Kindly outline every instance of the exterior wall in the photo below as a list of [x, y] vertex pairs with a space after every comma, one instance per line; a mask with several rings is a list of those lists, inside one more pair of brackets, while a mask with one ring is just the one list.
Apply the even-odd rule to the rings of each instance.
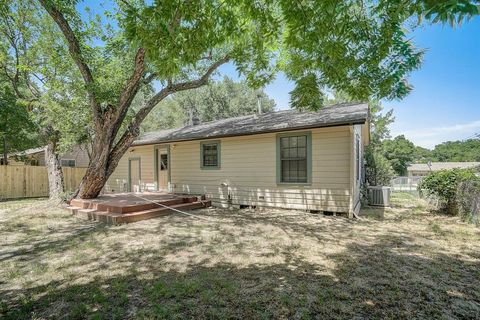
[[45, 166], [45, 156], [44, 152], [39, 152], [28, 156], [29, 159], [37, 161], [36, 162], [36, 164], [33, 164], [28, 161], [23, 162], [25, 161], [16, 160], [12, 157], [8, 159], [8, 164], [12, 166], [21, 166], [28, 165], [41, 166]]
[[221, 142], [221, 165], [219, 170], [205, 170], [200, 167], [200, 143], [208, 140], [189, 141], [160, 145], [153, 145], [133, 147], [125, 154], [104, 188], [104, 192], [128, 192], [128, 159], [141, 158], [141, 191], [156, 190], [154, 148], [169, 147], [170, 161], [170, 191], [177, 193], [196, 194], [205, 194], [215, 205], [222, 206], [255, 205], [310, 210], [318, 210], [338, 212], [352, 212], [359, 203], [360, 189], [360, 181], [355, 181], [355, 134], [359, 134], [362, 157], [363, 159], [362, 126], [344, 126], [303, 130], [297, 132], [312, 132], [312, 184], [277, 184], [277, 133], [270, 133], [246, 136], [210, 139]]
[[411, 177], [422, 177], [426, 176], [431, 172], [429, 171], [408, 171], [408, 176]]
[[88, 167], [89, 163], [89, 159], [88, 154], [85, 150], [80, 148], [81, 147], [76, 147], [70, 152], [68, 152], [60, 156], [60, 160], [75, 160], [76, 162], [75, 168], [76, 167], [84, 167], [84, 168]]
[[37, 161], [37, 165], [40, 166], [46, 166], [45, 152], [43, 152], [33, 155], [33, 159], [34, 157]]
[[141, 185], [140, 187], [142, 191], [152, 191], [156, 190], [154, 174], [154, 145], [150, 145], [146, 146], [133, 147], [128, 150], [119, 162], [118, 166], [107, 182], [103, 190], [104, 193], [126, 192], [128, 191], [129, 163], [129, 159], [139, 158], [141, 169], [140, 173], [141, 179]]
[[[60, 155], [60, 160], [75, 160], [75, 167], [87, 168], [89, 164], [89, 160], [88, 153], [83, 149], [79, 147], [75, 147], [73, 150], [64, 154]], [[45, 156], [45, 152], [41, 151], [34, 154], [29, 155], [30, 158], [36, 160], [37, 163], [36, 166], [46, 166]], [[25, 165], [24, 161], [16, 161], [12, 158], [9, 158], [9, 165]]]
[[22, 161], [18, 161], [13, 158], [8, 158], [8, 165], [13, 166], [23, 166], [26, 164]]
[[276, 137], [275, 133], [221, 139], [221, 170], [200, 170], [200, 141], [183, 142], [171, 147], [171, 175], [173, 191], [180, 193], [206, 194], [215, 203], [219, 205], [229, 205], [229, 195], [232, 205], [248, 205], [271, 206], [300, 209], [348, 212], [350, 208], [350, 158], [351, 134], [348, 126], [308, 130], [312, 133], [312, 181], [311, 185], [291, 184], [277, 184], [276, 161]]
[[[368, 142], [368, 139], [364, 139], [364, 130], [367, 125], [355, 125], [350, 127], [352, 141], [351, 154], [350, 158], [351, 162], [350, 170], [351, 174], [351, 179], [350, 184], [352, 192], [352, 205], [349, 212], [353, 212], [358, 213], [360, 209], [360, 201], [362, 182], [364, 179], [364, 144]], [[358, 157], [360, 164], [357, 163], [357, 154], [358, 152]], [[357, 144], [357, 138], [359, 142], [357, 146]]]

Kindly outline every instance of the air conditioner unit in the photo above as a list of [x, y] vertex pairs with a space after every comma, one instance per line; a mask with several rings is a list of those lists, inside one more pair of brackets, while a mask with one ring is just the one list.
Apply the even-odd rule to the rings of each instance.
[[368, 191], [369, 205], [386, 207], [390, 206], [390, 199], [391, 189], [390, 187], [376, 186], [370, 186], [372, 187], [368, 187]]

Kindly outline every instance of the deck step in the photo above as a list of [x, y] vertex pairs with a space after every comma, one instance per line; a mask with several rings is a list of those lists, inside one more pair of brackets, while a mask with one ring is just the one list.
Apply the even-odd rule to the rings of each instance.
[[184, 202], [172, 204], [167, 204], [167, 201], [163, 201], [162, 204], [168, 206], [169, 208], [162, 207], [157, 205], [153, 208], [139, 211], [123, 213], [103, 211], [95, 209], [85, 209], [81, 207], [71, 206], [65, 208], [78, 217], [89, 220], [97, 221], [106, 223], [117, 224], [135, 222], [167, 215], [175, 211], [174, 209], [185, 211], [208, 207], [211, 207], [211, 200], [206, 201]]
[[118, 201], [112, 200], [105, 202], [92, 200], [76, 199], [71, 199], [70, 205], [84, 209], [92, 209], [100, 211], [119, 213], [126, 213], [143, 211], [156, 208], [159, 206], [154, 201], [158, 201], [163, 204], [169, 206], [185, 203], [190, 203], [198, 201], [198, 197], [194, 196], [188, 196], [186, 197], [177, 197], [169, 199], [163, 199], [155, 200], [155, 199], [147, 201], [139, 198], [135, 203], [127, 203], [124, 201]]
[[78, 211], [78, 210], [82, 209], [80, 207], [72, 206], [68, 206], [65, 208], [73, 214], [77, 213]]
[[116, 223], [126, 223], [139, 221], [154, 218], [161, 216], [167, 215], [176, 211], [170, 208], [184, 211], [198, 209], [207, 207], [211, 206], [211, 201], [205, 201], [201, 202], [197, 201], [198, 202], [185, 203], [168, 206], [171, 208], [160, 207], [157, 206], [157, 208], [135, 212], [123, 214], [115, 217]]

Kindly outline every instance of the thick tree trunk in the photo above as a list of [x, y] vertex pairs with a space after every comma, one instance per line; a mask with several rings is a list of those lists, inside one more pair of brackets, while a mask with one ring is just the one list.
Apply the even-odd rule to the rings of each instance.
[[109, 156], [109, 151], [108, 144], [102, 147], [98, 142], [95, 142], [93, 148], [89, 166], [80, 184], [78, 193], [77, 197], [84, 199], [89, 199], [96, 198], [100, 193], [103, 188], [109, 177], [107, 173], [108, 162]]
[[45, 152], [45, 159], [47, 168], [49, 187], [49, 198], [52, 200], [60, 200], [63, 192], [64, 192], [64, 180], [63, 173], [61, 169], [60, 161], [57, 152], [57, 147], [56, 142], [50, 141], [47, 146]]
[[78, 198], [87, 199], [95, 198], [99, 195], [111, 174], [113, 173], [121, 158], [123, 156], [139, 133], [138, 126], [131, 126], [127, 132], [122, 137], [115, 147], [111, 149], [107, 147], [113, 145], [113, 137], [105, 135], [105, 132], [111, 132], [115, 131], [115, 124], [111, 124], [110, 130], [105, 130], [103, 134], [97, 134], [94, 141], [89, 166], [81, 182], [77, 196]]

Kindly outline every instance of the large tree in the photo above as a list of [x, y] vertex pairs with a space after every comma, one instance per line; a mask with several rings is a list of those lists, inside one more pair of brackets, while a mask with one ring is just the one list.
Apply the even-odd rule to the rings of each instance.
[[410, 140], [406, 139], [404, 135], [400, 135], [392, 139], [387, 140], [383, 141], [382, 145], [382, 149], [385, 157], [389, 160], [393, 168], [397, 174], [401, 176], [406, 174], [408, 165], [414, 161], [415, 157], [415, 145]]
[[21, 134], [27, 130], [35, 131], [35, 146], [46, 146], [46, 162], [48, 177], [50, 199], [60, 199], [64, 190], [63, 174], [61, 168], [58, 154], [77, 144], [87, 142], [90, 131], [88, 127], [89, 115], [85, 108], [85, 90], [79, 73], [71, 59], [65, 59], [69, 50], [65, 47], [61, 32], [45, 11], [39, 8], [38, 3], [30, 1], [0, 1], [0, 78], [5, 88], [2, 94], [7, 97], [13, 96], [14, 102], [7, 105], [3, 100], [8, 116], [4, 117], [10, 132], [17, 132], [8, 136], [10, 146], [28, 147], [28, 137]]
[[27, 109], [25, 107], [17, 105], [17, 99], [8, 81], [2, 81], [0, 77], [0, 154], [3, 156], [1, 164], [8, 165], [8, 153], [19, 151], [38, 146], [38, 140], [37, 129], [29, 114]]
[[[206, 85], [211, 75], [223, 64], [231, 62], [252, 86], [260, 86], [273, 79], [276, 72], [282, 71], [297, 84], [292, 94], [292, 105], [301, 108], [307, 107], [313, 109], [321, 107], [324, 87], [342, 90], [355, 99], [380, 98], [401, 98], [411, 90], [405, 78], [413, 70], [419, 67], [422, 53], [413, 46], [405, 33], [404, 24], [414, 16], [427, 14], [438, 18], [440, 13], [447, 12], [446, 17], [439, 16], [442, 21], [465, 13], [457, 7], [440, 7], [432, 1], [372, 1], [301, 1], [279, 0], [246, 1], [226, 0], [158, 0], [151, 2], [119, 0], [113, 11], [105, 18], [112, 20], [113, 30], [109, 37], [100, 31], [95, 38], [89, 31], [96, 26], [93, 20], [86, 21], [75, 6], [76, 1], [38, 0], [63, 33], [71, 58], [75, 63], [83, 79], [93, 124], [92, 158], [77, 195], [83, 198], [96, 197], [128, 148], [138, 135], [141, 123], [157, 104], [176, 92], [194, 89]], [[146, 87], [157, 89], [144, 100], [141, 108], [132, 113], [131, 105], [138, 92]]]
[[182, 126], [190, 122], [193, 117], [197, 117], [202, 122], [212, 121], [232, 117], [254, 114], [258, 112], [258, 102], [260, 102], [261, 112], [272, 112], [275, 106], [275, 102], [271, 99], [262, 91], [250, 88], [245, 81], [236, 82], [228, 77], [224, 77], [221, 81], [213, 81], [206, 86], [197, 89], [175, 93], [170, 99], [166, 99], [147, 116], [141, 127], [145, 131], [150, 131], [175, 127]]
[[[46, 159], [49, 187], [49, 194], [51, 199], [58, 199], [64, 190], [64, 182], [57, 151], [58, 137], [59, 133], [52, 126], [44, 114], [45, 109], [42, 100], [45, 91], [42, 85], [47, 77], [53, 73], [44, 69], [43, 75], [40, 71], [43, 67], [42, 59], [46, 58], [45, 52], [51, 49], [44, 46], [42, 35], [49, 36], [49, 31], [55, 34], [51, 28], [53, 24], [43, 19], [41, 15], [36, 15], [35, 6], [28, 2], [19, 2], [1, 1], [0, 6], [0, 70], [2, 77], [8, 84], [8, 92], [14, 93], [15, 103], [9, 107], [14, 109], [10, 110], [8, 123], [10, 127], [16, 124], [22, 126], [22, 124], [13, 122], [15, 115], [22, 115], [25, 122], [23, 126], [27, 127], [34, 123], [38, 136], [37, 144], [46, 143]], [[18, 135], [15, 140], [23, 140]], [[30, 112], [26, 114], [21, 110]]]

